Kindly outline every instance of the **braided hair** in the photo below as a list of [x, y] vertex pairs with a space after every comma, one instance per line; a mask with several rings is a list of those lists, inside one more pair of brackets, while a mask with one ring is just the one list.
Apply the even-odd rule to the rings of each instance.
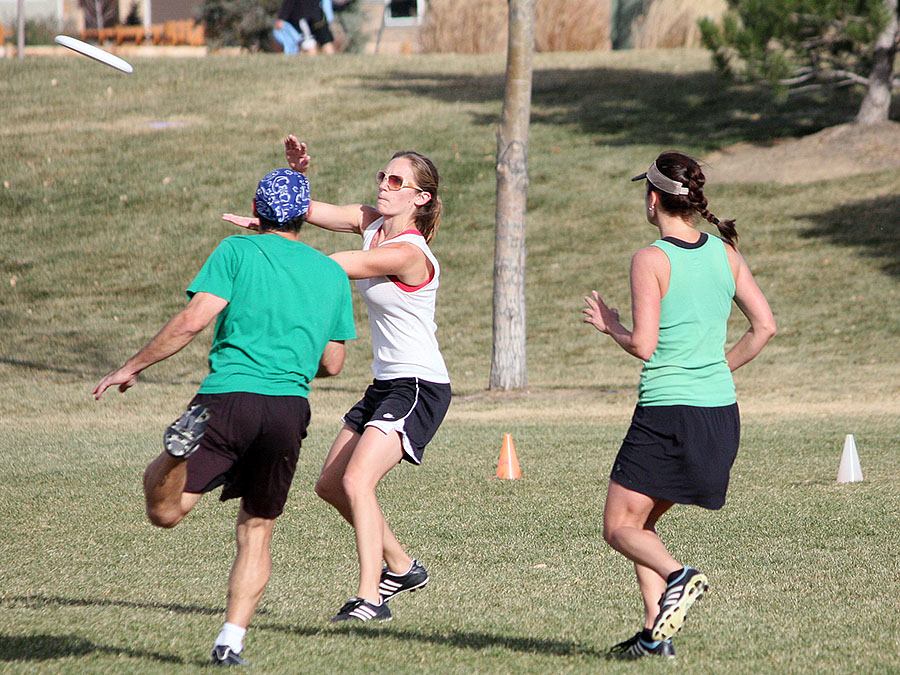
[[732, 247], [736, 247], [738, 236], [733, 219], [721, 221], [707, 208], [709, 202], [702, 192], [706, 179], [698, 162], [690, 157], [678, 152], [663, 152], [656, 160], [656, 166], [662, 174], [679, 182], [689, 190], [688, 195], [673, 195], [657, 189], [648, 180], [646, 189], [657, 191], [662, 209], [668, 213], [690, 220], [696, 213], [716, 227], [724, 240]]

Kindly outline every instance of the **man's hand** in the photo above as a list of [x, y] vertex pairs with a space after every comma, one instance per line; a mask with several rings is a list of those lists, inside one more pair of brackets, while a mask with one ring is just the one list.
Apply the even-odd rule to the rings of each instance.
[[157, 335], [153, 338], [121, 367], [106, 376], [91, 390], [95, 400], [99, 400], [105, 390], [111, 386], [117, 385], [121, 393], [136, 384], [138, 374], [145, 369], [175, 354], [194, 339], [227, 305], [228, 301], [211, 293], [201, 291], [194, 294], [187, 306], [166, 323]]
[[118, 369], [111, 372], [99, 381], [92, 391], [95, 400], [99, 400], [104, 392], [111, 386], [118, 386], [119, 392], [124, 392], [128, 389], [136, 384], [138, 373], [129, 368], [123, 366]]

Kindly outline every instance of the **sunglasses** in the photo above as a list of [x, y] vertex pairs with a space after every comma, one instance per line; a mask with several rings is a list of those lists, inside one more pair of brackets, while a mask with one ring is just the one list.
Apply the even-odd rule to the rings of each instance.
[[392, 191], [397, 191], [408, 187], [423, 192], [422, 188], [398, 175], [394, 174], [387, 174], [383, 171], [378, 171], [376, 175], [376, 181], [379, 186], [386, 180], [388, 189]]

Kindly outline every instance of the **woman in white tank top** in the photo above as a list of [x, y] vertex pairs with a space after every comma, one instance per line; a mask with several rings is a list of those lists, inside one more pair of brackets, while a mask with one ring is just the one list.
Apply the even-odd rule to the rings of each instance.
[[[358, 594], [346, 602], [332, 621], [357, 620], [388, 620], [392, 617], [386, 602], [396, 594], [421, 588], [430, 580], [423, 566], [407, 554], [385, 521], [375, 494], [376, 484], [402, 460], [419, 465], [424, 448], [437, 429], [450, 403], [449, 377], [436, 340], [435, 302], [441, 269], [429, 246], [441, 218], [441, 201], [437, 193], [439, 176], [431, 160], [408, 150], [395, 154], [384, 170], [376, 174], [378, 190], [376, 207], [354, 204], [343, 207], [311, 200], [306, 220], [312, 224], [336, 232], [354, 233], [363, 237], [362, 249], [337, 253], [332, 256], [356, 283], [368, 309], [373, 346], [372, 370], [376, 378], [363, 397], [344, 417], [344, 424], [328, 454], [315, 488], [318, 495], [333, 506], [355, 529], [360, 568]], [[285, 138], [286, 157], [292, 169], [305, 173], [310, 161], [304, 145], [293, 136]], [[253, 220], [225, 213], [224, 219], [245, 227], [253, 227]]]

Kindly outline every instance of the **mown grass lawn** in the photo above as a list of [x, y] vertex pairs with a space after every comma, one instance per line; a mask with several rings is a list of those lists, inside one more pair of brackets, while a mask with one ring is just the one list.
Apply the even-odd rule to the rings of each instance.
[[[780, 333], [762, 356], [736, 375], [745, 428], [728, 504], [720, 513], [678, 508], [659, 527], [676, 556], [709, 572], [712, 587], [676, 641], [676, 663], [615, 664], [603, 659], [604, 649], [635, 632], [641, 606], [628, 564], [601, 541], [600, 522], [609, 465], [628, 424], [640, 364], [580, 323], [581, 296], [595, 287], [628, 314], [628, 258], [654, 234], [642, 219], [642, 189], [628, 182], [663, 149], [677, 148], [701, 157], [734, 143], [800, 135], [851, 119], [858, 100], [852, 92], [775, 104], [763, 90], [717, 81], [703, 52], [539, 55], [537, 61], [530, 149], [528, 264], [529, 392], [489, 395], [495, 130], [500, 111], [503, 63], [498, 57], [352, 57], [289, 60], [271, 56], [136, 60], [132, 77], [76, 58], [0, 62], [0, 534], [0, 671], [186, 672], [202, 665], [222, 620], [236, 506], [209, 498], [175, 531], [159, 531], [144, 522], [139, 475], [158, 449], [162, 429], [186, 403], [204, 374], [208, 335], [148, 373], [134, 390], [93, 402], [88, 394], [95, 381], [142, 345], [184, 301], [183, 290], [217, 241], [233, 232], [218, 216], [247, 210], [258, 178], [282, 163], [280, 137], [292, 131], [311, 145], [313, 197], [341, 202], [370, 200], [373, 176], [396, 149], [415, 148], [434, 158], [441, 171], [446, 214], [434, 247], [444, 267], [437, 322], [457, 398], [422, 467], [392, 471], [379, 493], [395, 531], [434, 576], [427, 590], [394, 601], [394, 622], [376, 629], [330, 631], [324, 623], [355, 589], [355, 553], [350, 529], [312, 493], [312, 485], [342, 412], [356, 400], [370, 376], [364, 309], [357, 306], [360, 339], [351, 345], [344, 374], [313, 386], [314, 417], [287, 510], [276, 529], [274, 576], [247, 639], [247, 656], [258, 670], [302, 672], [633, 672], [900, 672], [900, 633], [894, 599], [899, 570], [891, 534], [900, 528], [900, 361], [900, 261], [895, 247], [897, 176], [888, 172], [786, 187], [768, 181], [764, 166], [755, 184], [709, 185], [710, 207], [719, 217], [737, 217], [742, 249], [777, 314]], [[855, 435], [866, 481], [842, 486], [834, 483], [845, 434]], [[509, 483], [492, 478], [503, 433], [512, 432], [525, 476]], [[329, 253], [357, 242], [309, 228], [306, 241]], [[744, 329], [736, 314], [731, 337]]]

